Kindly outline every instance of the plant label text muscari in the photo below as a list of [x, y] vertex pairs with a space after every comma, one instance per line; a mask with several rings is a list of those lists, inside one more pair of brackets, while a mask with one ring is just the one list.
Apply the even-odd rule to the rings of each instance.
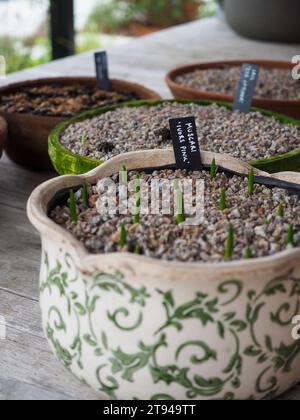
[[110, 89], [110, 85], [108, 67], [108, 60], [107, 53], [104, 51], [96, 53], [95, 54], [96, 76], [97, 80], [97, 84], [100, 89], [107, 91]]
[[251, 64], [244, 64], [242, 67], [241, 76], [238, 87], [234, 103], [234, 110], [246, 113], [248, 113], [251, 107], [254, 93], [258, 79], [259, 75], [259, 66]]
[[176, 159], [177, 168], [189, 171], [199, 171], [203, 168], [202, 164], [197, 131], [195, 117], [187, 117], [185, 118], [180, 118], [170, 119], [169, 123], [170, 123], [171, 136], [173, 144], [175, 157]]

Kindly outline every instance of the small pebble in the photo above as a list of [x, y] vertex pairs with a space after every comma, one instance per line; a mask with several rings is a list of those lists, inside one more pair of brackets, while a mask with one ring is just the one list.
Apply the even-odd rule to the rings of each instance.
[[[39, 116], [71, 117], [81, 112], [96, 108], [101, 106], [110, 105], [131, 100], [138, 99], [134, 93], [123, 93], [111, 91], [106, 92], [101, 90], [96, 87], [82, 84], [76, 84], [68, 86], [63, 86], [56, 84], [51, 84], [41, 86], [20, 88], [16, 93], [12, 93], [0, 96], [0, 112], [15, 113], [27, 113]], [[81, 150], [88, 148], [87, 140], [84, 136], [80, 138]], [[109, 143], [107, 146], [109, 150]]]

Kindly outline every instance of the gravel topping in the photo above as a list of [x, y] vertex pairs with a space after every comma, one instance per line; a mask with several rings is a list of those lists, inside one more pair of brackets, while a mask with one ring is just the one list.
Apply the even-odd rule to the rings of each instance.
[[[233, 66], [223, 66], [222, 68], [199, 70], [184, 74], [176, 78], [176, 83], [199, 90], [209, 92], [219, 93], [234, 96], [235, 94], [240, 77], [241, 71], [241, 67]], [[290, 70], [278, 69], [271, 69], [261, 68], [259, 78], [255, 92], [255, 97], [267, 99], [292, 100], [300, 100], [300, 80], [293, 80]]]
[[33, 87], [25, 87], [20, 89], [15, 93], [0, 96], [0, 111], [8, 113], [29, 113], [34, 115], [43, 116], [70, 117], [82, 112], [102, 106], [138, 99], [136, 95], [132, 93], [120, 93], [111, 91], [107, 92], [90, 86], [77, 84], [70, 86], [63, 86], [56, 84]]
[[[273, 189], [258, 185], [254, 185], [254, 194], [250, 195], [248, 191], [248, 179], [237, 176], [229, 176], [219, 171], [213, 180], [207, 171], [187, 174], [195, 179], [202, 178], [205, 182], [205, 221], [199, 226], [178, 225], [173, 213], [167, 216], [141, 215], [139, 224], [134, 224], [133, 216], [101, 215], [97, 212], [95, 204], [99, 196], [94, 186], [89, 186], [89, 208], [85, 209], [82, 204], [82, 190], [76, 193], [78, 217], [77, 223], [71, 223], [68, 203], [58, 206], [51, 212], [50, 216], [55, 222], [68, 230], [83, 244], [90, 253], [133, 252], [134, 246], [138, 244], [142, 253], [146, 256], [167, 261], [198, 262], [219, 262], [224, 261], [229, 224], [233, 224], [234, 232], [234, 245], [232, 259], [237, 260], [244, 259], [247, 245], [251, 247], [252, 257], [259, 257], [273, 255], [291, 246], [286, 243], [290, 224], [294, 225], [294, 246], [300, 246], [300, 237], [299, 233], [300, 223], [300, 201], [297, 195], [289, 195], [287, 191], [277, 188]], [[143, 172], [139, 173], [140, 178], [148, 181], [154, 178], [164, 179], [185, 178], [187, 172], [178, 170], [158, 170], [150, 174]], [[121, 250], [119, 243], [121, 224], [125, 224], [127, 233], [127, 246]], [[226, 210], [220, 211], [220, 205], [221, 188], [226, 188]], [[284, 216], [279, 218], [278, 208], [282, 205], [284, 209]], [[130, 181], [135, 178], [136, 173], [130, 172], [128, 176]], [[118, 173], [111, 178], [118, 182]]]
[[121, 153], [140, 150], [171, 147], [171, 141], [169, 127], [169, 118], [192, 116], [196, 117], [198, 135], [201, 149], [214, 152], [230, 154], [234, 157], [249, 161], [270, 157], [276, 154], [281, 154], [291, 151], [300, 146], [300, 128], [289, 125], [285, 125], [273, 119], [256, 112], [245, 113], [232, 112], [226, 108], [215, 105], [203, 106], [192, 104], [166, 103], [152, 107], [144, 106], [137, 108], [121, 107], [114, 111], [110, 111], [96, 117], [69, 125], [62, 133], [60, 140], [62, 145], [75, 154], [98, 160], [107, 160]]

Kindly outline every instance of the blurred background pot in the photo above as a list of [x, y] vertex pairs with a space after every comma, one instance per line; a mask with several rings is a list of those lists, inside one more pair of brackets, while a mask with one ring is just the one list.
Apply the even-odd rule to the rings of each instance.
[[197, 18], [202, 0], [178, 0], [174, 2], [174, 0], [127, 0], [127, 1], [144, 20], [144, 22], [150, 25], [161, 27], [167, 27], [171, 25], [179, 24], [194, 20]]
[[[242, 60], [230, 60], [213, 62], [201, 63], [177, 67], [169, 72], [166, 77], [166, 82], [172, 93], [176, 99], [190, 99], [223, 101], [233, 103], [235, 97], [218, 92], [213, 92], [204, 90], [200, 90], [177, 83], [177, 77], [198, 70], [205, 70], [230, 66], [241, 66], [245, 63], [249, 63], [258, 65], [263, 68], [272, 70], [273, 69], [279, 69], [288, 71], [292, 71], [294, 64], [289, 62], [265, 60], [246, 59]], [[271, 99], [255, 97], [254, 96], [252, 106], [281, 114], [300, 120], [300, 100]]]
[[[10, 159], [16, 163], [34, 170], [46, 170], [53, 169], [48, 153], [48, 136], [53, 128], [66, 119], [65, 117], [53, 116], [46, 116], [34, 115], [30, 113], [21, 113], [15, 112], [11, 113], [5, 112], [0, 112], [0, 115], [6, 119], [8, 126], [8, 140], [5, 145], [5, 150]], [[34, 87], [41, 86], [53, 83], [60, 86], [67, 86], [77, 84], [81, 84], [96, 87], [96, 79], [91, 77], [61, 77], [57, 78], [47, 78], [22, 82], [6, 86], [0, 89], [0, 96], [16, 92], [25, 87]], [[140, 99], [157, 99], [161, 97], [158, 94], [147, 88], [137, 84], [125, 81], [113, 79], [111, 82], [112, 90], [117, 92], [134, 93]]]
[[225, 14], [228, 22], [234, 30], [243, 36], [261, 40], [279, 42], [300, 42], [300, 27], [299, 23], [300, 9], [300, 0], [224, 0]]

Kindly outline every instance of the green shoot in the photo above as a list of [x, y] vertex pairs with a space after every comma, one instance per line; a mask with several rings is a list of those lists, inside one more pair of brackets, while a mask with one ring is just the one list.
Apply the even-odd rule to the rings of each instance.
[[248, 178], [248, 191], [251, 196], [254, 192], [254, 170], [252, 167], [249, 171]]
[[186, 219], [184, 213], [184, 201], [183, 194], [180, 192], [178, 192], [177, 203], [177, 207], [178, 209], [182, 208], [182, 212], [177, 214], [176, 217], [176, 222], [178, 225], [184, 223]]
[[215, 158], [214, 158], [211, 163], [210, 171], [210, 175], [212, 179], [216, 177], [217, 170], [216, 166], [216, 162]]
[[140, 206], [141, 202], [140, 195], [140, 177], [138, 176], [136, 176], [135, 181], [135, 193], [136, 205], [134, 219], [134, 224], [139, 224], [140, 222]]
[[290, 224], [288, 228], [287, 238], [286, 240], [286, 244], [287, 246], [291, 245], [294, 245], [294, 225]]
[[120, 183], [127, 185], [126, 184], [128, 183], [128, 173], [127, 169], [125, 165], [122, 165], [120, 172]]
[[120, 227], [120, 237], [119, 244], [121, 248], [124, 248], [126, 246], [127, 242], [127, 234], [126, 229], [124, 224], [123, 223]]
[[220, 198], [219, 208], [222, 212], [223, 211], [226, 209], [226, 192], [225, 188], [222, 188]]
[[88, 208], [88, 200], [89, 198], [88, 185], [85, 181], [82, 188], [82, 198], [83, 206], [86, 208]]
[[86, 135], [82, 135], [80, 141], [81, 144], [84, 145], [87, 143], [88, 139]]
[[176, 224], [179, 224], [177, 225], [184, 223], [186, 219], [185, 217], [184, 210], [184, 197], [183, 193], [179, 187], [178, 182], [177, 180], [174, 180], [174, 192], [176, 196], [175, 198], [176, 202]]
[[230, 260], [232, 258], [234, 246], [234, 229], [232, 224], [231, 223], [228, 227], [227, 233], [227, 237], [225, 254], [225, 258], [226, 260]]
[[134, 254], [136, 255], [140, 255], [140, 248], [138, 244], [135, 244], [134, 249]]
[[78, 219], [76, 203], [75, 194], [73, 190], [71, 190], [70, 193], [69, 202], [70, 216], [72, 223], [77, 223]]
[[281, 203], [278, 208], [277, 213], [278, 217], [282, 218], [284, 217], [284, 213], [285, 213], [283, 204]]
[[250, 245], [247, 245], [245, 252], [245, 259], [252, 259], [253, 255], [252, 257], [252, 251]]
[[173, 184], [175, 192], [176, 191], [179, 189], [179, 184], [178, 179], [174, 177], [173, 180]]

